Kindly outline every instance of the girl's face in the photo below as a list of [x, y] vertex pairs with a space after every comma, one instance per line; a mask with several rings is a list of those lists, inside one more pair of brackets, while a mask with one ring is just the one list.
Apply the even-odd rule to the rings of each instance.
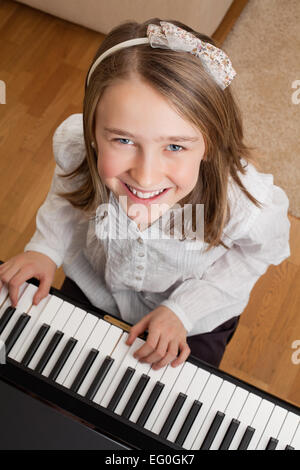
[[[98, 103], [96, 111], [96, 121], [95, 134], [98, 151], [98, 172], [105, 185], [113, 191], [127, 215], [135, 221], [141, 230], [145, 229], [164, 213], [192, 191], [197, 182], [200, 164], [205, 152], [205, 144], [201, 132], [181, 117], [165, 98], [149, 85], [138, 77], [134, 76], [130, 79], [115, 81], [113, 85], [107, 88]], [[138, 192], [134, 194], [128, 187]], [[158, 195], [152, 194], [164, 190]]]

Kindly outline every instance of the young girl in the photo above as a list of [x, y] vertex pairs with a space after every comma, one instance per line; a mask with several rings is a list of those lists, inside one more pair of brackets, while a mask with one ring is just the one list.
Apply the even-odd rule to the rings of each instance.
[[[223, 51], [215, 47], [212, 39], [177, 21], [164, 21], [154, 18], [144, 23], [127, 22], [113, 29], [104, 40], [96, 54], [86, 79], [83, 114], [75, 114], [66, 119], [55, 132], [53, 142], [56, 167], [49, 194], [37, 214], [36, 232], [22, 253], [10, 259], [0, 267], [0, 281], [7, 284], [13, 305], [17, 304], [19, 286], [33, 276], [40, 280], [40, 286], [34, 300], [36, 304], [49, 293], [56, 268], [62, 265], [66, 276], [62, 291], [79, 301], [96, 306], [133, 324], [126, 344], [131, 345], [136, 337], [148, 330], [147, 340], [135, 353], [136, 358], [158, 369], [170, 363], [174, 368], [187, 359], [190, 353], [216, 366], [220, 363], [226, 347], [237, 326], [240, 315], [247, 305], [251, 289], [270, 264], [279, 265], [289, 254], [289, 239], [288, 200], [284, 192], [274, 184], [272, 175], [259, 173], [252, 164], [252, 150], [244, 144], [241, 116], [229, 86], [235, 75], [231, 62]], [[204, 228], [199, 222], [197, 207], [203, 210]], [[194, 208], [186, 218], [185, 206]]]

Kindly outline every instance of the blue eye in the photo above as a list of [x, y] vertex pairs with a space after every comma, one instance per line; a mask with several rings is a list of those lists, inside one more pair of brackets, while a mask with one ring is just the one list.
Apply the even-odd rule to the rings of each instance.
[[122, 143], [119, 141], [131, 141], [129, 139], [121, 138], [115, 138], [117, 139], [113, 139], [116, 141], [120, 143]]
[[[181, 147], [179, 148], [183, 149], [183, 147], [175, 144], [170, 144], [170, 146], [177, 147]], [[173, 153], [174, 153], [174, 152], [173, 151]]]

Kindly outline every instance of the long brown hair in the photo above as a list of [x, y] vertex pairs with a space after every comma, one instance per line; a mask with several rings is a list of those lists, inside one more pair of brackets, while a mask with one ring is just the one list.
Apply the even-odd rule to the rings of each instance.
[[[204, 204], [204, 239], [209, 249], [220, 244], [226, 246], [221, 239], [224, 227], [230, 217], [230, 209], [227, 195], [230, 176], [246, 196], [256, 205], [261, 204], [245, 189], [237, 173], [246, 174], [241, 161], [242, 157], [247, 162], [255, 162], [253, 147], [246, 146], [243, 141], [242, 116], [234, 97], [230, 86], [223, 90], [218, 86], [204, 68], [198, 58], [189, 53], [151, 47], [147, 44], [133, 46], [119, 50], [106, 58], [97, 66], [90, 78], [88, 87], [86, 79], [83, 112], [84, 134], [86, 155], [81, 164], [73, 171], [63, 177], [71, 177], [81, 176], [81, 185], [75, 191], [59, 194], [74, 206], [92, 215], [101, 203], [107, 203], [109, 199], [109, 190], [100, 179], [97, 168], [97, 149], [92, 148], [91, 143], [95, 141], [95, 110], [104, 90], [118, 78], [127, 79], [133, 74], [137, 75], [162, 94], [181, 115], [200, 130], [204, 138], [206, 151], [204, 158], [201, 162], [197, 183], [193, 190], [178, 204]], [[133, 38], [146, 37], [147, 27], [150, 23], [160, 25], [161, 18], [152, 18], [142, 23], [127, 21], [114, 28], [105, 38], [96, 53], [91, 65], [104, 52], [119, 43]], [[216, 45], [212, 38], [197, 32], [177, 20], [162, 20], [170, 22], [192, 33], [203, 41]], [[195, 231], [195, 219], [193, 215], [192, 227]]]

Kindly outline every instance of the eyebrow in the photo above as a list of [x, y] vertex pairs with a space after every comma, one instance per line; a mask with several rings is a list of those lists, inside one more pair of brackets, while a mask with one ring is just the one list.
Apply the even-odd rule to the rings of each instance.
[[[154, 140], [158, 142], [165, 141], [171, 141], [169, 140], [176, 142], [195, 142], [199, 141], [199, 137], [187, 136], [161, 136]], [[116, 128], [109, 128], [105, 127], [104, 130], [111, 133], [134, 138], [136, 137], [128, 131]]]

